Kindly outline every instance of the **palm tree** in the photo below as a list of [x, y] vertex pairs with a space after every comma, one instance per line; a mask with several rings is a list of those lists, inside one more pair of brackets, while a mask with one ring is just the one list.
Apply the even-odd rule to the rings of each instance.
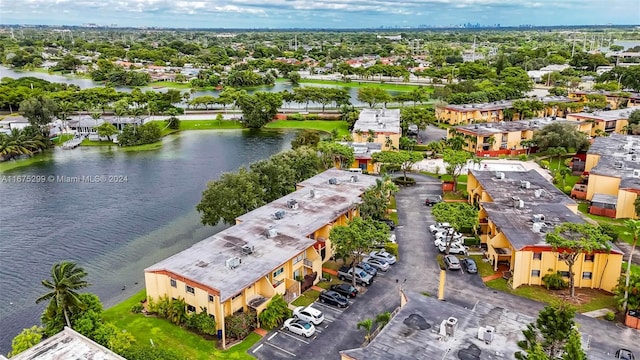
[[69, 318], [69, 313], [75, 308], [82, 308], [85, 306], [82, 302], [77, 291], [90, 285], [87, 281], [83, 280], [87, 275], [86, 271], [72, 262], [65, 261], [54, 264], [51, 271], [52, 281], [48, 280], [42, 280], [42, 285], [51, 291], [39, 297], [35, 303], [51, 300], [46, 311], [52, 313], [63, 313], [67, 326], [72, 327]]
[[629, 232], [633, 237], [633, 242], [630, 254], [628, 259], [626, 272], [624, 301], [623, 306], [624, 311], [626, 311], [627, 307], [629, 292], [630, 275], [632, 260], [640, 233], [640, 220], [627, 220], [623, 223]]
[[391, 313], [387, 311], [377, 315], [375, 321], [379, 326], [381, 328], [382, 328], [391, 321]]
[[373, 323], [374, 323], [372, 319], [365, 319], [357, 323], [357, 329], [364, 328], [366, 332], [365, 336], [365, 340], [368, 344], [369, 343], [371, 339], [371, 331], [373, 327]]

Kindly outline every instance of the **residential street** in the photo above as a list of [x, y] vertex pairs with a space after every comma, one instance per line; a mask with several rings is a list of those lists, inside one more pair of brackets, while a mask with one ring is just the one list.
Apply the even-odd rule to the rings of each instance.
[[[416, 186], [404, 188], [396, 195], [399, 223], [395, 231], [400, 248], [399, 261], [386, 273], [380, 273], [364, 294], [358, 295], [346, 310], [335, 310], [323, 304], [313, 305], [324, 312], [328, 320], [318, 327], [319, 333], [308, 339], [292, 334], [285, 330], [274, 330], [248, 351], [259, 359], [279, 359], [303, 356], [308, 359], [338, 359], [340, 350], [358, 347], [363, 343], [365, 332], [356, 328], [356, 324], [363, 319], [372, 318], [383, 311], [392, 311], [399, 306], [398, 290], [402, 288], [432, 296], [437, 296], [440, 269], [436, 260], [437, 250], [432, 244], [433, 239], [427, 227], [434, 222], [430, 207], [423, 205], [427, 194], [441, 193], [439, 180], [412, 173], [417, 182]], [[486, 288], [477, 274], [468, 274], [463, 271], [447, 271], [445, 294], [445, 301], [471, 309], [479, 300], [535, 318], [544, 304]], [[588, 352], [589, 359], [610, 359], [615, 350], [621, 347], [639, 349], [640, 335], [638, 331], [615, 325], [609, 322], [589, 318], [579, 315], [577, 320], [582, 324], [583, 342], [592, 348]]]

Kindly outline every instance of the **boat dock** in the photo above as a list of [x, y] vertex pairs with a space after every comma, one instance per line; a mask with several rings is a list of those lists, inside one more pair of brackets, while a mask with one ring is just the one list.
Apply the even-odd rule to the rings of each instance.
[[69, 140], [64, 143], [63, 142], [62, 148], [66, 150], [71, 149], [73, 149], [81, 145], [81, 144], [83, 140], [82, 138], [74, 138], [70, 140]]

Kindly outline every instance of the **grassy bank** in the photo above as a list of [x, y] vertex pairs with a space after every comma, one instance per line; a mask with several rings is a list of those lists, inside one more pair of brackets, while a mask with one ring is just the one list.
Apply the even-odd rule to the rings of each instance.
[[43, 163], [51, 160], [51, 151], [46, 151], [46, 152], [38, 154], [28, 158], [15, 160], [12, 160], [0, 162], [0, 173], [7, 171], [29, 166], [34, 164]]
[[224, 129], [243, 129], [242, 125], [239, 121], [231, 120], [226, 120], [220, 121], [214, 119], [210, 120], [184, 120], [180, 122], [180, 131], [189, 130], [201, 130]]
[[339, 137], [345, 136], [349, 134], [347, 123], [343, 121], [310, 120], [299, 121], [293, 120], [276, 120], [278, 121], [273, 121], [266, 125], [265, 128], [272, 129], [306, 129], [324, 131], [330, 133], [333, 129], [337, 129]]
[[245, 352], [261, 338], [254, 332], [241, 343], [225, 351], [217, 349], [215, 341], [205, 339], [195, 334], [173, 324], [166, 320], [140, 314], [131, 313], [130, 308], [145, 298], [146, 294], [144, 290], [132, 297], [104, 311], [105, 321], [114, 323], [119, 328], [132, 334], [138, 342], [147, 344], [151, 341], [159, 346], [176, 350], [189, 359], [207, 360], [214, 359], [255, 359]]
[[[329, 80], [305, 79], [301, 79], [300, 82], [302, 84], [308, 83], [309, 84], [322, 84], [333, 85], [343, 87], [353, 88], [368, 87], [374, 87], [381, 88], [386, 90], [399, 91], [411, 91], [421, 87], [421, 85], [398, 84], [394, 84], [373, 82], [366, 82], [355, 80], [349, 82]], [[433, 87], [423, 86], [429, 91], [427, 92], [433, 92]]]

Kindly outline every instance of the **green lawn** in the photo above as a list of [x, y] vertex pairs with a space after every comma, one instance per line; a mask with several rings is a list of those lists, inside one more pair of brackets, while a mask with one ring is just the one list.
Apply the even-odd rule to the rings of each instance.
[[50, 151], [45, 151], [47, 152], [36, 154], [31, 157], [23, 159], [13, 160], [6, 161], [0, 162], [0, 173], [11, 170], [19, 168], [28, 166], [42, 162], [46, 162], [52, 159], [52, 155]]
[[[373, 82], [363, 82], [355, 80], [349, 82], [329, 80], [301, 79], [300, 82], [302, 84], [306, 83], [317, 84], [326, 84], [352, 88], [369, 87], [376, 87], [381, 88], [386, 90], [401, 91], [409, 91], [414, 90], [422, 86], [419, 85], [399, 84], [393, 84]], [[424, 86], [428, 92], [433, 92], [433, 87]]]
[[317, 300], [320, 294], [320, 292], [315, 290], [309, 289], [302, 294], [292, 302], [291, 301], [291, 305], [296, 306], [306, 306], [311, 304]]
[[220, 121], [214, 119], [210, 120], [184, 120], [180, 122], [180, 130], [200, 130], [223, 129], [243, 129], [242, 125], [239, 121], [231, 120], [226, 120]]
[[[491, 288], [547, 304], [558, 304], [563, 300], [558, 295], [542, 286], [536, 286], [522, 285], [515, 289], [511, 289], [507, 284], [505, 279], [500, 278], [486, 282], [485, 285]], [[591, 301], [578, 305], [574, 305], [579, 313], [587, 312], [604, 308], [616, 309], [616, 303], [612, 295], [595, 290], [585, 289], [584, 290], [589, 292]], [[584, 289], [576, 289], [576, 293], [579, 294]]]
[[[631, 273], [634, 274], [640, 274], [640, 266], [632, 263], [631, 266]], [[623, 262], [622, 265], [622, 275], [623, 277], [626, 273], [627, 267], [627, 262]], [[633, 255], [638, 255], [637, 253]]]
[[624, 225], [625, 219], [615, 219], [591, 214], [587, 213], [589, 204], [585, 202], [580, 202], [577, 209], [588, 217], [596, 221], [600, 224], [606, 224], [612, 226], [618, 233], [618, 239], [632, 245], [633, 238]]
[[479, 255], [471, 255], [470, 258], [474, 259], [476, 263], [478, 268], [478, 272], [480, 277], [484, 277], [492, 275], [495, 273], [490, 263], [488, 262], [483, 261], [483, 256]]
[[[148, 86], [155, 88], [161, 88], [163, 87], [175, 89], [191, 89], [191, 84], [189, 83], [181, 83], [165, 81], [158, 81], [154, 82], [150, 82]], [[215, 88], [211, 87], [210, 88], [211, 90], [215, 90]], [[209, 88], [205, 89], [202, 90], [208, 90]]]
[[63, 134], [60, 136], [58, 136], [51, 139], [53, 143], [57, 146], [61, 146], [62, 145], [67, 141], [74, 138], [74, 135], [72, 134]]
[[215, 341], [207, 340], [195, 334], [173, 324], [166, 320], [153, 317], [148, 317], [142, 314], [134, 314], [129, 311], [132, 306], [146, 297], [144, 289], [132, 297], [104, 311], [105, 321], [112, 322], [119, 328], [125, 330], [133, 335], [138, 342], [147, 344], [152, 340], [154, 344], [178, 351], [188, 358], [201, 360], [222, 359], [255, 359], [245, 352], [261, 338], [254, 332], [241, 343], [225, 351], [217, 349]]
[[116, 146], [118, 145], [110, 141], [93, 141], [85, 138], [82, 142], [81, 145], [82, 146]]
[[278, 120], [268, 123], [264, 128], [273, 129], [306, 129], [322, 131], [330, 133], [334, 129], [338, 129], [338, 136], [341, 137], [349, 135], [348, 124], [344, 121], [311, 120], [296, 121], [298, 120]]

